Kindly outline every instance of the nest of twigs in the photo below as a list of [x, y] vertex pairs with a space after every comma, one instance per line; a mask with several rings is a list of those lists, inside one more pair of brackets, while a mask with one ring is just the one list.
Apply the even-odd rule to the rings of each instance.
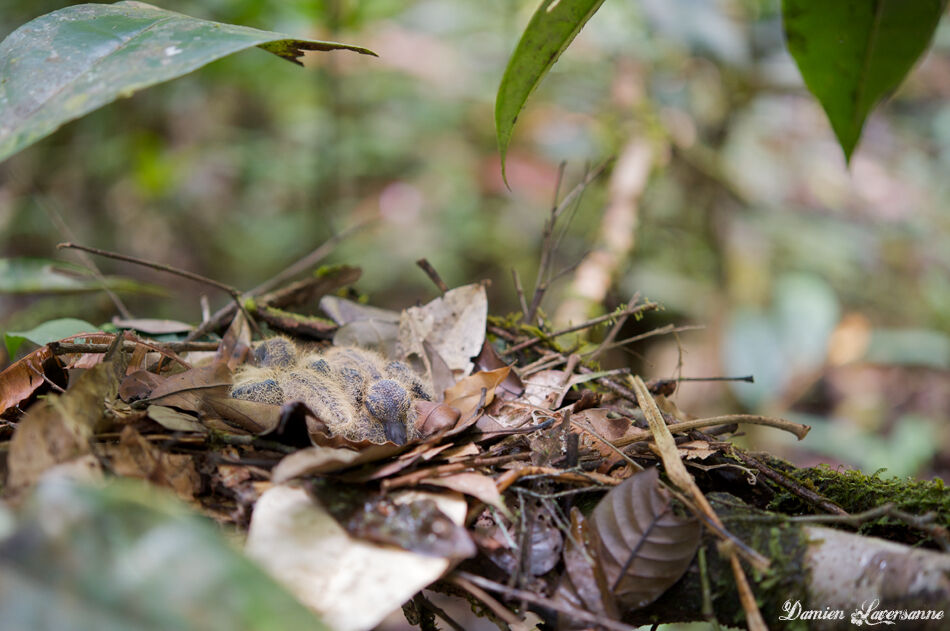
[[[525, 315], [490, 319], [483, 286], [471, 285], [447, 291], [426, 305], [393, 313], [337, 297], [339, 289], [355, 281], [359, 271], [342, 266], [229, 306], [174, 343], [153, 341], [147, 322], [125, 322], [120, 333], [90, 332], [43, 346], [0, 373], [6, 454], [5, 497], [15, 503], [52, 470], [68, 468], [71, 476], [93, 481], [114, 476], [138, 478], [168, 489], [212, 519], [245, 537], [245, 550], [335, 629], [371, 628], [401, 604], [410, 622], [434, 629], [433, 614], [459, 629], [459, 623], [422, 593], [424, 588], [467, 597], [503, 628], [531, 628], [530, 619], [561, 628], [629, 628], [628, 623], [710, 618], [713, 595], [750, 620], [760, 616], [745, 569], [763, 572], [774, 562], [764, 544], [736, 531], [722, 513], [728, 501], [713, 492], [728, 491], [749, 510], [766, 508], [778, 493], [791, 494], [818, 513], [844, 515], [842, 508], [791, 478], [788, 465], [735, 447], [729, 440], [746, 422], [767, 425], [804, 437], [809, 428], [778, 419], [744, 414], [696, 420], [670, 401], [676, 380], [645, 381], [627, 369], [602, 371], [595, 361], [604, 347], [564, 349], [564, 336], [597, 326], [608, 327], [605, 345], [613, 343], [624, 321], [657, 307], [638, 299], [606, 316], [558, 332]], [[358, 439], [335, 430], [333, 422], [303, 399], [262, 402], [232, 397], [233, 373], [253, 358], [256, 340], [279, 333], [313, 354], [333, 346], [371, 348], [387, 360], [405, 363], [426, 386], [403, 417], [406, 441]], [[321, 316], [290, 313], [292, 306], [320, 303]], [[772, 577], [794, 589], [800, 567]]]

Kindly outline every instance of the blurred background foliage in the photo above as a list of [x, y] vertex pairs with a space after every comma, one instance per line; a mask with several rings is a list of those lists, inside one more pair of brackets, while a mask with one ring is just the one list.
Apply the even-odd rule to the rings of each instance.
[[[433, 287], [413, 261], [426, 256], [451, 286], [491, 278], [491, 309], [498, 315], [519, 309], [509, 270], [518, 269], [530, 292], [561, 161], [567, 163], [562, 192], [581, 179], [586, 169], [646, 138], [655, 155], [646, 187], [637, 198], [635, 247], [621, 263], [603, 309], [614, 308], [636, 292], [665, 304], [665, 311], [630, 325], [631, 336], [668, 323], [704, 325], [704, 329], [649, 340], [604, 361], [630, 365], [648, 377], [689, 376], [755, 374], [756, 384], [684, 383], [677, 395], [680, 407], [700, 416], [741, 410], [783, 415], [815, 426], [805, 443], [793, 444], [769, 431], [753, 433], [749, 444], [785, 455], [801, 466], [823, 461], [924, 477], [950, 474], [950, 180], [950, 25], [938, 29], [933, 48], [890, 103], [871, 116], [849, 170], [819, 105], [807, 93], [782, 41], [779, 0], [611, 0], [601, 8], [527, 104], [507, 158], [511, 192], [501, 180], [493, 126], [493, 99], [507, 59], [537, 3], [532, 0], [166, 0], [159, 5], [197, 17], [366, 46], [381, 54], [379, 60], [346, 53], [309, 54], [302, 70], [257, 50], [238, 54], [177, 80], [108, 106], [0, 164], [0, 256], [76, 260], [54, 248], [63, 239], [161, 261], [246, 289], [258, 284], [347, 226], [375, 216], [378, 220], [336, 249], [330, 260], [364, 267], [359, 287], [374, 305], [398, 308], [433, 297]], [[31, 293], [0, 296], [0, 331], [26, 330], [57, 316], [107, 323], [115, 311], [105, 294], [46, 296]], [[103, 259], [102, 271], [165, 287], [168, 295], [122, 294], [136, 316], [197, 321], [202, 286]], [[557, 268], [574, 265], [597, 243], [611, 178], [608, 174], [586, 189], [557, 252]], [[6, 0], [0, 20], [0, 37], [38, 15], [73, 3], [51, 0]], [[563, 281], [547, 294], [544, 311], [553, 315], [569, 287]]]

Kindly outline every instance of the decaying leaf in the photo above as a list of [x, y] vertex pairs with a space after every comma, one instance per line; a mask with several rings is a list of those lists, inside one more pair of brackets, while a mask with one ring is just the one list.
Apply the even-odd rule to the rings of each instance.
[[137, 318], [133, 319], [124, 319], [117, 317], [113, 317], [112, 324], [119, 328], [130, 329], [140, 332], [152, 335], [156, 335], [182, 333], [187, 333], [194, 329], [192, 325], [182, 322], [164, 319]]
[[426, 355], [423, 343], [429, 343], [457, 376], [464, 376], [471, 373], [473, 366], [471, 358], [477, 355], [483, 344], [487, 319], [487, 301], [484, 286], [480, 284], [471, 284], [451, 290], [421, 307], [414, 307], [404, 310], [400, 319], [396, 353], [401, 357], [416, 356], [423, 359]]
[[530, 404], [547, 409], [552, 409], [559, 397], [561, 392], [570, 376], [563, 371], [557, 370], [547, 370], [532, 375], [525, 380], [525, 386], [524, 399]]
[[[304, 489], [278, 485], [263, 494], [254, 509], [245, 550], [303, 602], [317, 612], [336, 631], [363, 631], [373, 628], [388, 614], [397, 609], [417, 592], [440, 577], [452, 565], [449, 559], [423, 555], [373, 544], [350, 537], [331, 515], [311, 498]], [[459, 496], [427, 495], [454, 523], [462, 524], [467, 504]]]
[[420, 483], [441, 486], [476, 498], [488, 505], [496, 508], [510, 518], [511, 516], [492, 478], [476, 472], [465, 472], [446, 476], [427, 478], [423, 479]]
[[[84, 356], [73, 354], [57, 357], [51, 350], [49, 345], [44, 345], [10, 365], [0, 373], [0, 416], [11, 417], [17, 414], [17, 405], [24, 409], [33, 397], [49, 390], [46, 378], [61, 388], [66, 388], [67, 380], [63, 365], [90, 368], [101, 361], [102, 354]], [[74, 342], [83, 341], [88, 343], [109, 344], [114, 340], [114, 335], [105, 333], [93, 333], [64, 338], [57, 342]]]
[[[555, 600], [612, 619], [618, 619], [617, 603], [610, 589], [602, 566], [597, 559], [590, 532], [590, 525], [576, 506], [571, 509], [571, 530], [563, 554], [565, 569], [555, 595]], [[572, 629], [572, 621], [559, 616], [559, 629]]]
[[169, 407], [155, 405], [151, 405], [145, 410], [148, 417], [161, 425], [166, 429], [173, 431], [184, 432], [202, 432], [207, 431], [207, 428], [196, 420], [194, 416], [181, 412]]
[[611, 591], [623, 610], [643, 607], [656, 599], [681, 577], [688, 567], [700, 543], [701, 528], [698, 520], [678, 516], [674, 512], [669, 492], [659, 485], [657, 468], [650, 468], [637, 473], [607, 493], [594, 510], [589, 521], [597, 559], [601, 563]]
[[420, 435], [424, 437], [433, 435], [441, 431], [454, 427], [461, 415], [460, 411], [455, 408], [445, 404], [426, 401], [416, 401], [415, 406], [417, 414], [416, 425]]
[[510, 368], [506, 366], [495, 370], [477, 373], [462, 379], [452, 387], [446, 390], [444, 403], [459, 410], [463, 420], [467, 420], [481, 407], [491, 404], [494, 398], [495, 390], [504, 380], [507, 376]]
[[18, 424], [11, 441], [7, 462], [8, 472], [7, 485], [13, 493], [18, 493], [35, 483], [44, 472], [54, 466], [90, 453], [90, 440], [95, 430], [103, 422], [106, 402], [116, 397], [118, 384], [111, 362], [104, 362], [82, 374], [63, 395], [51, 395], [33, 406]]
[[315, 446], [299, 450], [283, 458], [272, 472], [272, 481], [278, 484], [297, 478], [312, 475], [334, 472], [389, 457], [399, 452], [403, 448], [390, 443], [381, 445], [372, 445], [360, 450], [356, 450], [343, 447]]
[[165, 453], [153, 446], [131, 426], [126, 426], [121, 433], [119, 443], [112, 451], [111, 465], [115, 474], [122, 476], [144, 479], [154, 484], [172, 489], [181, 499], [192, 500], [201, 487], [201, 478], [197, 470], [192, 456], [184, 454], [173, 454]]
[[[475, 361], [475, 369], [478, 371], [489, 371], [508, 366], [500, 357], [493, 346], [485, 339], [481, 350]], [[525, 387], [523, 382], [516, 372], [511, 371], [499, 387], [500, 392], [498, 396], [508, 399], [520, 397], [524, 393]]]

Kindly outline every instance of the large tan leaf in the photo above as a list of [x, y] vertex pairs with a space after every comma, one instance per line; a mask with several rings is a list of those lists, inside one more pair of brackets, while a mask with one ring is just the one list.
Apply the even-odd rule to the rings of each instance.
[[[255, 507], [247, 539], [246, 551], [305, 604], [317, 612], [336, 631], [363, 631], [373, 628], [387, 615], [412, 597], [415, 593], [440, 577], [452, 565], [450, 560], [377, 545], [352, 538], [324, 508], [314, 501], [304, 489], [278, 485], [264, 493]], [[444, 513], [459, 525], [464, 519], [467, 503], [459, 496], [429, 495]]]
[[682, 576], [688, 567], [700, 543], [701, 528], [698, 520], [678, 516], [674, 513], [669, 492], [659, 485], [657, 468], [652, 468], [637, 473], [607, 493], [592, 513], [590, 521], [595, 553], [601, 563], [609, 587], [623, 610], [640, 608], [654, 601]]
[[396, 348], [398, 356], [405, 357], [415, 355], [421, 358], [426, 356], [424, 343], [430, 344], [452, 371], [458, 376], [469, 375], [473, 367], [471, 358], [478, 354], [483, 344], [487, 319], [487, 300], [484, 286], [480, 284], [471, 284], [447, 291], [444, 295], [420, 307], [407, 308], [401, 315]]

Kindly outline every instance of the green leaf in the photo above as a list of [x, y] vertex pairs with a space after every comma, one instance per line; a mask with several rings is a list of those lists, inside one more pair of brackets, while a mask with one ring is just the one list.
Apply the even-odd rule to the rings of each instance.
[[0, 294], [72, 294], [94, 292], [106, 289], [119, 292], [136, 292], [157, 295], [166, 295], [165, 291], [157, 286], [145, 284], [125, 277], [109, 276], [97, 279], [86, 269], [80, 266], [52, 260], [33, 258], [0, 258]]
[[367, 49], [339, 43], [293, 38], [288, 35], [198, 19], [138, 2], [119, 2], [113, 5], [89, 4], [71, 6], [40, 17], [17, 29], [0, 44], [0, 161], [53, 132], [61, 126], [121, 97], [127, 97], [139, 90], [186, 74], [224, 56], [256, 46], [296, 63], [305, 50], [347, 49], [365, 54], [376, 54]]
[[823, 3], [812, 0], [783, 0], [783, 15], [785, 34], [789, 50], [796, 62], [808, 88], [822, 104], [848, 161], [859, 140], [864, 123], [872, 108], [883, 98], [898, 87], [930, 42], [948, 0], [829, 0]]
[[12, 534], [0, 542], [0, 605], [5, 629], [68, 629], [72, 631], [268, 631], [303, 630], [326, 631], [327, 627], [257, 566], [230, 546], [210, 523], [190, 513], [171, 498], [139, 482], [117, 481], [102, 489], [79, 486], [60, 477], [42, 482]]
[[97, 332], [100, 328], [85, 321], [72, 318], [64, 318], [46, 322], [29, 331], [23, 332], [7, 332], [4, 337], [8, 355], [12, 360], [22, 343], [29, 341], [41, 346], [45, 344], [81, 333]]
[[515, 123], [528, 98], [559, 57], [605, 0], [543, 0], [527, 26], [516, 48], [509, 61], [497, 93], [495, 108], [496, 131], [502, 167], [502, 173], [507, 184], [505, 169], [505, 159]]

